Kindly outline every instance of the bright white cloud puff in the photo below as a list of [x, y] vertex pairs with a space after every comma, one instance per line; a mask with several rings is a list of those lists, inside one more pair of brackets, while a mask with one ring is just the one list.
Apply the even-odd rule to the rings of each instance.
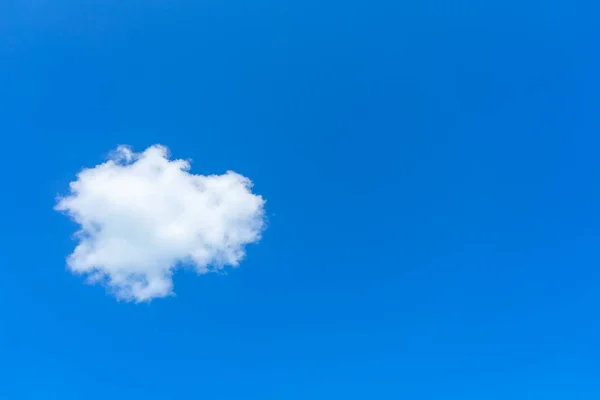
[[230, 171], [222, 175], [195, 175], [189, 172], [190, 164], [183, 160], [170, 160], [167, 148], [155, 144], [141, 153], [135, 153], [127, 147], [119, 146], [106, 163], [80, 171], [76, 180], [70, 183], [70, 194], [59, 198], [55, 209], [68, 215], [81, 227], [76, 236], [79, 243], [67, 260], [68, 267], [73, 272], [86, 275], [90, 281], [104, 283], [116, 297], [127, 300], [144, 301], [173, 294], [172, 272], [180, 264], [190, 264], [201, 274], [220, 269], [227, 265], [237, 266], [245, 255], [244, 246], [259, 241], [265, 225], [264, 214], [265, 199], [251, 192], [252, 183], [248, 178]]

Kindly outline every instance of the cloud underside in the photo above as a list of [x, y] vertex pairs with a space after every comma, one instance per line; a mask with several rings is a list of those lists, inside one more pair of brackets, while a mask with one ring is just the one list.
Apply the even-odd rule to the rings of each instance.
[[134, 153], [128, 147], [120, 146], [105, 163], [80, 171], [76, 180], [70, 183], [70, 194], [59, 199], [55, 209], [69, 215], [81, 227], [76, 236], [78, 243], [74, 251], [67, 259], [68, 268], [73, 272], [86, 275], [90, 281], [105, 284], [114, 295], [125, 300], [144, 301], [173, 294], [172, 272], [178, 265], [190, 265], [200, 274], [218, 270], [228, 265], [236, 267], [245, 255], [245, 245], [259, 241], [264, 225], [264, 201], [262, 197], [251, 192], [252, 183], [248, 178], [230, 171], [222, 175], [195, 175], [189, 172], [190, 164], [183, 160], [169, 160], [167, 148], [155, 144], [141, 153]]

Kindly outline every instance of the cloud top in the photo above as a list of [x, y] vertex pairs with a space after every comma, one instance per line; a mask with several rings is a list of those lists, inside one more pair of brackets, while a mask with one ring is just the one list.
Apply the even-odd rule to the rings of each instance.
[[189, 172], [190, 164], [183, 160], [170, 160], [167, 147], [155, 145], [140, 153], [134, 153], [129, 147], [119, 146], [105, 163], [81, 171], [70, 185], [70, 194], [59, 198], [55, 209], [68, 215], [81, 227], [75, 236], [79, 242], [74, 251], [66, 260], [70, 271], [85, 275], [93, 282], [102, 282], [120, 299], [142, 301], [173, 294], [172, 272], [180, 264], [190, 264], [201, 274], [220, 269], [227, 265], [237, 266], [245, 255], [244, 246], [259, 241], [264, 227], [264, 198], [251, 192], [252, 184], [248, 178], [231, 171], [221, 175], [195, 175]]

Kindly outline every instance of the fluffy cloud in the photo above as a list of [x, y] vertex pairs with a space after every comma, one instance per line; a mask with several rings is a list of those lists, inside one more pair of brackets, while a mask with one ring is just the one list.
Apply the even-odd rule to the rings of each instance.
[[71, 182], [69, 195], [59, 198], [55, 209], [68, 215], [81, 227], [76, 236], [79, 242], [74, 251], [66, 260], [70, 271], [86, 275], [91, 281], [104, 283], [118, 298], [137, 301], [144, 301], [173, 294], [172, 271], [180, 264], [190, 264], [200, 274], [220, 269], [226, 265], [237, 266], [245, 254], [244, 246], [259, 241], [264, 227], [264, 201], [262, 197], [251, 192], [252, 183], [248, 178], [230, 171], [222, 175], [194, 175], [189, 172], [190, 166], [186, 160], [169, 160], [168, 149], [155, 144], [141, 153], [134, 153], [127, 147], [119, 146], [106, 163], [81, 171], [75, 181]]

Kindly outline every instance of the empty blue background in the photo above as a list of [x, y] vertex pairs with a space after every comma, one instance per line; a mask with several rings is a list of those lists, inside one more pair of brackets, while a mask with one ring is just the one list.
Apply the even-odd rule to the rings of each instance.
[[[438, 1], [188, 1], [152, 0], [22, 1], [0, 1], [1, 268], [0, 289], [0, 398], [5, 399], [534, 399], [597, 399], [600, 395], [600, 158], [599, 4], [595, 1]], [[64, 193], [80, 168], [98, 165], [117, 144], [128, 144], [139, 151], [154, 143], [167, 144], [175, 158], [193, 158], [192, 173], [210, 174], [232, 169], [251, 178], [268, 203], [269, 227], [260, 243], [249, 247], [246, 261], [226, 275], [175, 274], [175, 297], [144, 304], [121, 303], [65, 270], [64, 258], [73, 250], [75, 225], [52, 209], [57, 194]]]

